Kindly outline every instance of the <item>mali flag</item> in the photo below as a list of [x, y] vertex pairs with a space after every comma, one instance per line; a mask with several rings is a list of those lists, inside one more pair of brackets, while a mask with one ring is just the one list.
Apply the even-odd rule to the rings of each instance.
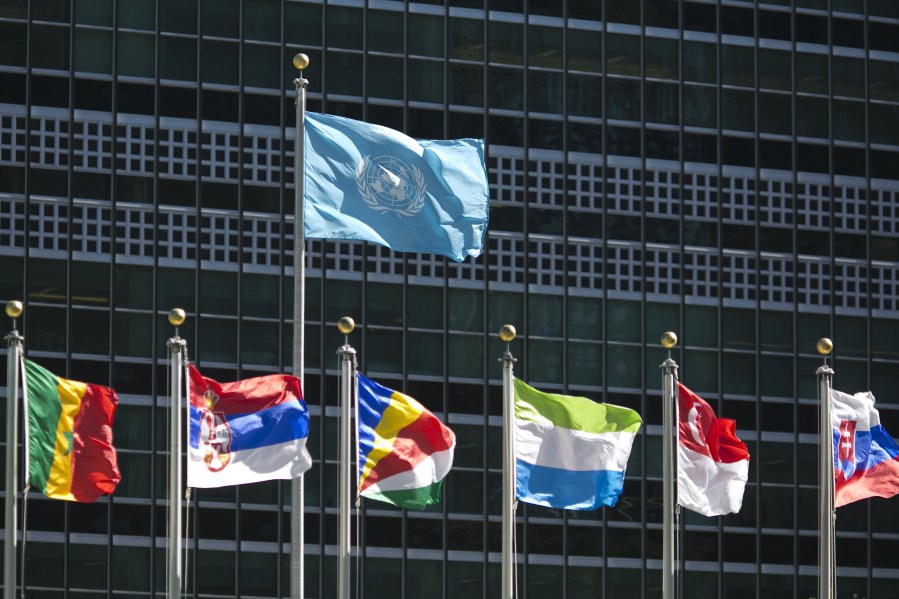
[[25, 441], [26, 445], [27, 483], [37, 488], [50, 498], [89, 503], [106, 493], [112, 493], [121, 478], [112, 441], [112, 425], [118, 398], [111, 388], [64, 379], [55, 375], [35, 363], [25, 359], [23, 381], [26, 417]]

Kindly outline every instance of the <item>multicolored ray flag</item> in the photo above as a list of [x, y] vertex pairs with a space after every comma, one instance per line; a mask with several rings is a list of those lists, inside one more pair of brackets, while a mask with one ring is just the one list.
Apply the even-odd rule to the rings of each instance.
[[678, 382], [677, 419], [678, 438], [677, 447], [677, 485], [679, 505], [707, 516], [713, 516], [739, 512], [748, 478], [749, 454], [745, 444], [736, 436], [736, 425], [734, 420], [716, 417], [711, 407], [700, 397]]
[[451, 468], [456, 440], [453, 431], [438, 420], [436, 416], [411, 397], [383, 386], [357, 373], [358, 381], [359, 471], [359, 492], [361, 496], [386, 502], [402, 508], [421, 510], [428, 505], [439, 502], [442, 483]]
[[851, 395], [832, 389], [831, 419], [833, 431], [833, 450], [835, 474], [835, 495], [834, 508], [873, 496], [888, 498], [899, 494], [899, 447], [880, 422], [878, 409], [874, 408], [875, 399], [871, 391]]
[[25, 421], [26, 481], [50, 498], [89, 503], [103, 495], [112, 493], [121, 479], [114, 446], [112, 428], [118, 398], [111, 388], [60, 378], [30, 360], [23, 359], [23, 378]]
[[389, 128], [331, 115], [306, 113], [305, 126], [304, 181], [305, 196], [304, 229], [306, 238], [359, 240], [377, 243], [396, 251], [441, 254], [458, 261], [480, 255], [487, 227], [489, 194], [482, 139], [416, 140]]
[[586, 398], [540, 392], [516, 378], [514, 382], [514, 439], [516, 462], [516, 493], [519, 500], [556, 509], [588, 510], [615, 505], [622, 491], [627, 461], [642, 419], [633, 409], [599, 403]]
[[296, 478], [311, 467], [312, 461], [306, 447], [309, 428], [308, 410], [303, 399], [299, 378], [289, 375], [270, 375], [221, 384], [203, 375], [190, 363], [189, 372], [187, 487], [207, 488], [258, 482], [267, 480]]

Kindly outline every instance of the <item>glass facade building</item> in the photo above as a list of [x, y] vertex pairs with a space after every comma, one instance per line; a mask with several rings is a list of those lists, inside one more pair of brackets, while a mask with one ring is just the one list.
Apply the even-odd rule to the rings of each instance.
[[[333, 0], [0, 0], [0, 300], [23, 299], [26, 354], [61, 376], [114, 386], [121, 400], [114, 427], [123, 479], [114, 496], [85, 506], [30, 496], [25, 581], [30, 597], [78, 598], [163, 596], [165, 521], [168, 310], [184, 307], [189, 356], [205, 374], [221, 381], [290, 370], [293, 323], [294, 53], [309, 54], [309, 109], [377, 123], [423, 138], [485, 137], [491, 196], [490, 226], [481, 258], [461, 263], [354, 242], [307, 241], [304, 392], [314, 420], [309, 445], [316, 463], [306, 476], [306, 598], [334, 597], [336, 584], [337, 319], [352, 315], [361, 372], [418, 399], [451, 424], [459, 441], [441, 506], [416, 514], [365, 501], [354, 524], [365, 553], [354, 575], [365, 599], [496, 597], [500, 580], [500, 325], [513, 323], [517, 375], [542, 390], [581, 395], [637, 409], [645, 422], [631, 455], [623, 497], [614, 509], [569, 513], [518, 505], [519, 592], [522, 599], [661, 596], [661, 333], [676, 331], [681, 380], [737, 425], [753, 456], [742, 512], [713, 520], [685, 512], [681, 556], [685, 597], [786, 598], [815, 595], [817, 528], [815, 341], [834, 339], [835, 389], [874, 391], [886, 430], [899, 433], [899, 4], [892, 0], [675, 1], [671, 0]], [[289, 595], [289, 483], [197, 491], [190, 518], [189, 587], [197, 597], [281, 597]], [[836, 512], [839, 597], [899, 597], [899, 499], [852, 503]]]

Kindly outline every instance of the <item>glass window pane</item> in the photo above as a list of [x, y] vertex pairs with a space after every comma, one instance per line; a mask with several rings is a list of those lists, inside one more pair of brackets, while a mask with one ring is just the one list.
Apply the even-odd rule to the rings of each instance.
[[568, 349], [568, 382], [572, 385], [602, 386], [602, 347], [598, 344], [569, 342]]
[[834, 138], [838, 140], [865, 142], [865, 111], [863, 102], [859, 102], [838, 100], [834, 100], [832, 113], [833, 117], [832, 124]]
[[233, 320], [227, 320], [215, 318], [204, 318], [200, 324], [202, 333], [199, 337], [197, 356], [197, 360], [233, 363], [237, 361], [237, 322]]
[[247, 43], [243, 45], [244, 55], [244, 84], [251, 87], [274, 88], [281, 88], [280, 48], [273, 46], [265, 46]]
[[484, 61], [484, 22], [479, 20], [456, 18], [450, 18], [449, 23], [450, 35], [449, 54], [450, 58], [467, 60]]
[[674, 39], [644, 37], [644, 75], [649, 78], [655, 78], [676, 80], [678, 76], [678, 60], [679, 56], [678, 41]]
[[828, 115], [828, 102], [826, 98], [820, 98], [804, 96], [797, 96], [797, 114], [802, 116], [796, 120], [796, 125], [797, 135], [801, 136], [825, 138], [829, 138]]
[[529, 343], [528, 379], [535, 383], [549, 383], [562, 384], [564, 373], [562, 355], [563, 342], [553, 341], [545, 341], [532, 339]]
[[567, 31], [568, 70], [584, 71], [594, 73], [602, 73], [600, 35], [596, 32], [573, 29]]
[[186, 81], [196, 81], [197, 75], [197, 42], [193, 39], [178, 38], [163, 36], [160, 40], [160, 76], [165, 79], [172, 79]]
[[441, 17], [430, 15], [408, 14], [408, 50], [410, 55], [428, 56], [442, 58], [444, 54], [444, 22]]
[[717, 49], [714, 44], [694, 41], [683, 41], [684, 81], [707, 83], [717, 83]]
[[754, 96], [754, 92], [725, 89], [722, 92], [722, 104], [721, 108], [722, 120], [722, 127], [725, 129], [753, 132], [755, 129], [755, 119]]
[[492, 22], [490, 28], [490, 37], [489, 58], [490, 62], [513, 65], [522, 65], [524, 52], [523, 39], [524, 34], [523, 25], [516, 23]]
[[117, 53], [119, 74], [143, 77], [154, 77], [155, 47], [154, 39], [152, 34], [129, 33], [119, 31], [118, 36], [118, 44]]
[[792, 63], [790, 51], [786, 51], [767, 49], [758, 49], [759, 71], [759, 84], [760, 88], [786, 91], [792, 90], [792, 78], [791, 67]]
[[[570, 338], [593, 340], [602, 341], [602, 300], [597, 298], [588, 298], [573, 296], [568, 297], [568, 334]], [[493, 297], [492, 293], [491, 302]]]
[[602, 78], [593, 76], [587, 76], [569, 75], [567, 96], [568, 110], [571, 115], [599, 118], [602, 116]]
[[606, 60], [606, 72], [610, 74], [625, 75], [640, 77], [640, 38], [636, 36], [613, 34], [609, 33], [607, 37]]
[[32, 67], [64, 70], [69, 68], [69, 30], [66, 28], [34, 24], [31, 28], [31, 40], [30, 40]]
[[636, 79], [607, 78], [606, 82], [607, 86], [607, 102], [606, 109], [608, 118], [635, 121], [640, 121], [641, 96], [640, 91], [640, 81]]
[[796, 68], [797, 91], [810, 93], [827, 94], [828, 90], [827, 57], [823, 55], [799, 53], [795, 54]]
[[717, 89], [712, 87], [702, 87], [690, 85], [683, 85], [683, 97], [684, 125], [688, 126], [709, 127], [717, 127]]
[[647, 81], [644, 85], [644, 117], [647, 122], [667, 124], [677, 124], [679, 115], [679, 87], [675, 84], [662, 83]]
[[155, 4], [154, 0], [117, 0], [118, 4], [118, 11], [119, 27], [128, 29], [155, 30]]
[[606, 382], [608, 387], [618, 387], [641, 388], [641, 371], [640, 348], [613, 344], [608, 344], [607, 349], [607, 377]]
[[276, 42], [280, 42], [281, 22], [281, 3], [277, 0], [247, 0], [244, 4], [244, 39]]
[[752, 354], [738, 354], [726, 352], [724, 355], [724, 369], [723, 373], [724, 381], [724, 392], [727, 393], [745, 395], [756, 395], [755, 385], [756, 371], [756, 355]]
[[336, 5], [328, 7], [326, 14], [326, 39], [329, 47], [361, 50], [363, 39], [363, 14], [361, 9]]
[[529, 102], [528, 111], [533, 112], [540, 112], [554, 114], [559, 114], [563, 112], [562, 101], [563, 82], [561, 72], [528, 71]]
[[90, 30], [75, 28], [75, 47], [74, 51], [75, 63], [75, 71], [111, 74], [112, 42], [112, 31]]
[[449, 339], [449, 376], [472, 378], [482, 378], [484, 369], [484, 353], [483, 340], [481, 336], [471, 336], [455, 334], [450, 334]]
[[467, 105], [481, 107], [484, 100], [483, 67], [474, 65], [456, 64], [450, 64], [450, 103], [454, 104]]
[[530, 294], [528, 305], [528, 329], [529, 335], [558, 337], [562, 337], [562, 312], [563, 296], [554, 296]]
[[777, 94], [759, 93], [759, 114], [760, 116], [759, 127], [760, 132], [788, 135], [792, 135], [792, 97], [784, 94]]
[[407, 80], [409, 100], [414, 101], [440, 103], [444, 102], [444, 62], [409, 59], [406, 63], [408, 75]]
[[519, 328], [524, 323], [523, 310], [523, 296], [518, 293], [491, 291], [488, 296], [489, 316], [488, 332], [492, 334], [497, 332], [503, 324], [510, 324]]
[[722, 83], [729, 85], [735, 85], [747, 87], [754, 87], [754, 70], [755, 66], [754, 53], [754, 49], [750, 47], [723, 45], [721, 46], [722, 76]]
[[483, 291], [475, 289], [450, 289], [448, 297], [449, 309], [449, 330], [477, 332], [483, 331], [483, 319], [484, 315], [483, 300]]
[[547, 27], [528, 25], [528, 65], [532, 67], [541, 67], [562, 69], [562, 29], [557, 27]]
[[180, 0], [160, 0], [159, 4], [161, 31], [190, 34], [197, 34], [197, 22], [198, 16], [195, 4], [184, 2]]
[[403, 12], [370, 10], [368, 14], [368, 42], [369, 50], [394, 53], [403, 53], [403, 38], [395, 33], [403, 30]]

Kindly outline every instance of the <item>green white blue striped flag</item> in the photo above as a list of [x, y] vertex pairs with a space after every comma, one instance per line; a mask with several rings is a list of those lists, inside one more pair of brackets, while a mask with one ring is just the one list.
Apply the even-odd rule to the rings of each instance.
[[628, 408], [599, 403], [583, 397], [567, 396], [540, 392], [516, 378], [514, 382], [515, 415], [516, 495], [521, 501], [558, 509], [592, 510], [604, 506], [614, 506], [622, 491], [627, 462], [635, 436], [642, 422], [640, 415]]

